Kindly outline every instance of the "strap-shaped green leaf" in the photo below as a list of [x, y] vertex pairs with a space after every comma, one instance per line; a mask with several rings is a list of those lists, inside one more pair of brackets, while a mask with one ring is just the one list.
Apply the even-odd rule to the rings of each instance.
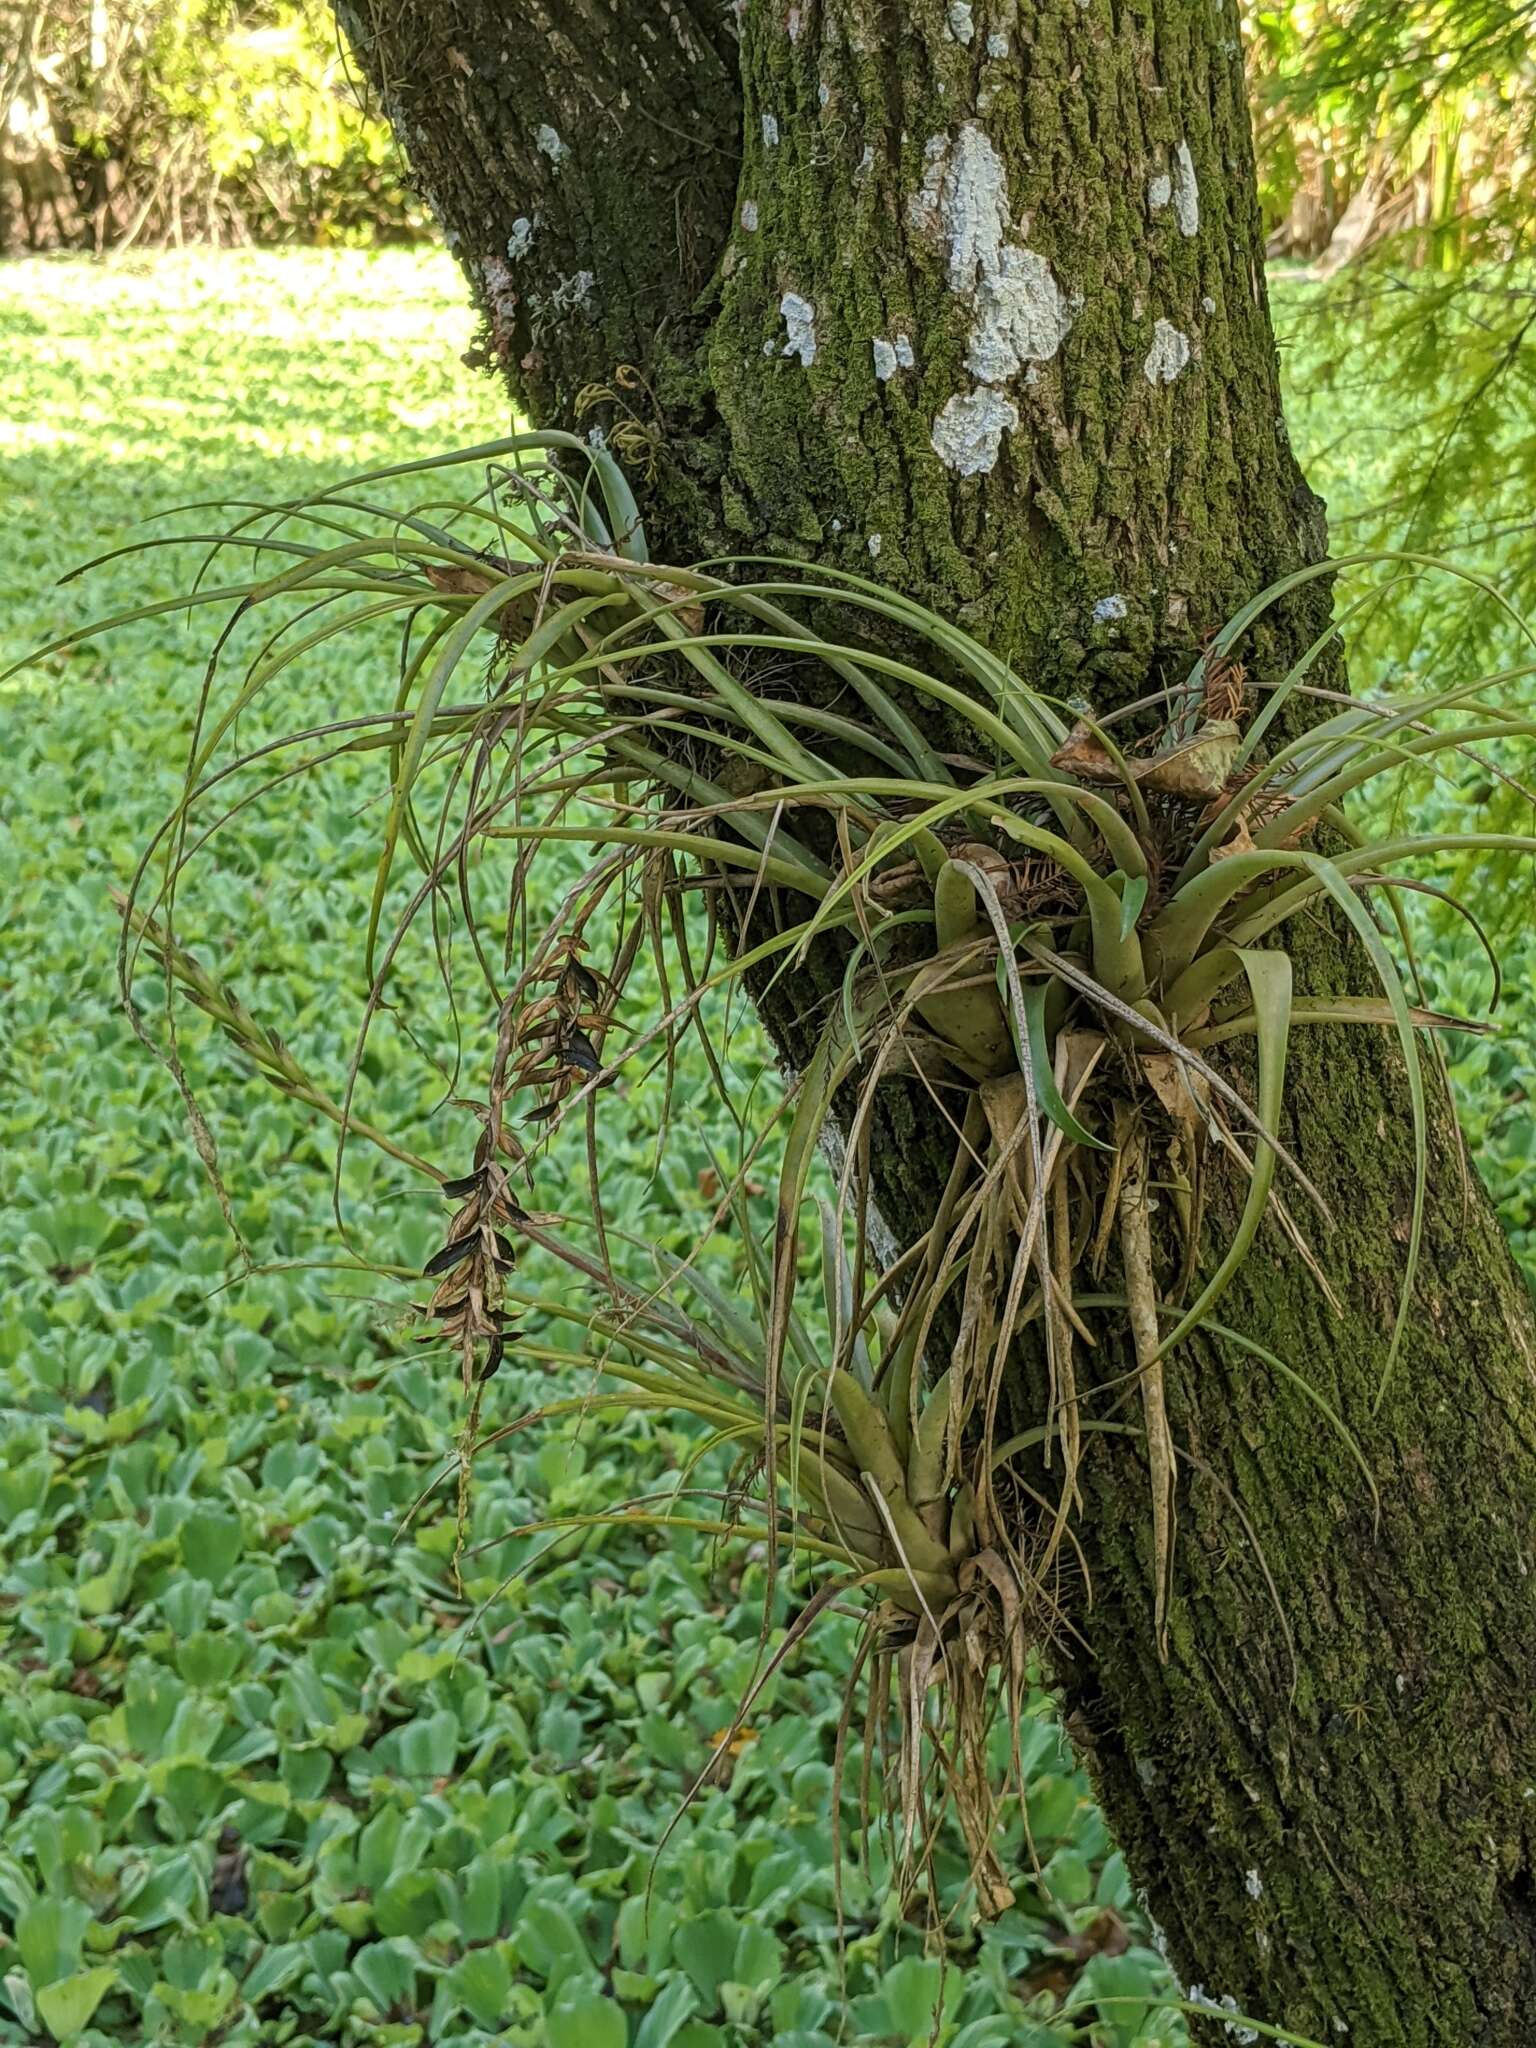
[[432, 726], [432, 722], [454, 670], [479, 631], [525, 579], [521, 574], [498, 579], [469, 609], [447, 637], [427, 677], [406, 740], [385, 826], [369, 913], [365, 946], [365, 970], [370, 983], [375, 979], [375, 948], [391, 867], [412, 790]]
[[[1248, 981], [1257, 1022], [1258, 1073], [1258, 1115], [1267, 1131], [1277, 1129], [1281, 1110], [1290, 1025], [1293, 977], [1290, 958], [1285, 952], [1242, 949], [1236, 955]], [[1262, 1134], [1257, 1142], [1248, 1191], [1236, 1231], [1218, 1269], [1171, 1333], [1161, 1339], [1157, 1356], [1163, 1357], [1184, 1337], [1197, 1328], [1224, 1293], [1246, 1257], [1260, 1226], [1273, 1182], [1278, 1155]]]
[[1144, 873], [1130, 875], [1126, 880], [1121, 896], [1120, 936], [1122, 941], [1128, 940], [1135, 929], [1138, 918], [1147, 898], [1149, 883], [1149, 877]]
[[[844, 1036], [839, 1015], [824, 1033], [802, 1075], [778, 1181], [764, 1364], [764, 1415], [776, 1417], [785, 1355], [789, 1340], [799, 1241], [798, 1219], [816, 1149], [836, 1091], [857, 1060], [857, 1047]], [[774, 1500], [777, 1470], [774, 1430], [767, 1431], [765, 1479], [769, 1506]], [[769, 1513], [768, 1562], [771, 1577], [777, 1565], [776, 1523]]]
[[1046, 1010], [1051, 988], [1045, 980], [1033, 979], [1022, 983], [1021, 992], [1027, 1027], [1027, 1046], [1020, 1049], [1021, 1057], [1029, 1058], [1038, 1103], [1048, 1118], [1073, 1143], [1104, 1151], [1113, 1151], [1113, 1147], [1097, 1137], [1078, 1120], [1065, 1101], [1056, 1082], [1046, 1026]]

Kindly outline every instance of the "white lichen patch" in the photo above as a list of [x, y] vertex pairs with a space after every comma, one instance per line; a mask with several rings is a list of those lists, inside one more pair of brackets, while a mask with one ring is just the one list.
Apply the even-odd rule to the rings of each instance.
[[977, 378], [996, 383], [1006, 382], [1024, 363], [1035, 363], [1053, 358], [1072, 327], [1072, 311], [1060, 291], [1047, 261], [1035, 251], [1010, 245], [1002, 248], [998, 272], [983, 283], [966, 362]]
[[765, 112], [761, 118], [761, 132], [765, 147], [772, 148], [778, 145], [780, 137], [779, 125], [775, 114]]
[[960, 128], [951, 150], [942, 138], [933, 138], [925, 147], [925, 158], [930, 168], [923, 189], [927, 192], [935, 165], [939, 165], [938, 194], [941, 221], [949, 252], [949, 280], [953, 290], [968, 291], [998, 272], [1008, 223], [1006, 175], [1002, 161], [981, 126], [969, 121]]
[[1006, 171], [989, 138], [977, 123], [965, 123], [958, 132], [939, 181], [939, 217], [949, 254], [949, 282], [955, 292], [975, 296], [975, 312], [966, 361], [973, 375], [985, 383], [1004, 384], [1027, 363], [1053, 358], [1073, 324], [1073, 309], [1061, 291], [1044, 256], [1008, 240], [1009, 221]]
[[742, 202], [740, 210], [740, 224], [744, 231], [751, 233], [757, 231], [759, 224], [759, 210], [756, 202], [749, 199]]
[[497, 332], [510, 325], [515, 316], [519, 300], [508, 265], [494, 254], [486, 258], [480, 269], [481, 281], [493, 331]]
[[1149, 178], [1147, 189], [1147, 202], [1150, 210], [1157, 211], [1169, 206], [1172, 196], [1172, 179], [1165, 173], [1158, 173]]
[[988, 35], [986, 43], [986, 52], [988, 57], [995, 60], [1005, 58], [1009, 53], [1009, 41], [1006, 35], [998, 32], [994, 32]]
[[817, 97], [819, 106], [824, 109], [829, 105], [832, 95], [830, 86], [824, 81], [818, 85]]
[[1256, 1901], [1262, 1898], [1264, 1889], [1260, 1873], [1257, 1868], [1251, 1868], [1245, 1875], [1245, 1889], [1250, 1899]]
[[883, 544], [883, 536], [879, 533], [871, 533], [867, 538], [867, 549], [872, 558], [879, 557]]
[[537, 129], [535, 139], [538, 150], [547, 156], [555, 166], [559, 166], [569, 154], [569, 147], [554, 128], [548, 124], [543, 124]]
[[1155, 322], [1153, 342], [1143, 365], [1145, 377], [1153, 385], [1171, 383], [1187, 365], [1191, 357], [1191, 344], [1184, 334], [1165, 319], [1160, 318]]
[[514, 221], [507, 240], [506, 250], [509, 260], [516, 262], [526, 255], [532, 243], [534, 232], [534, 223], [529, 217], [521, 216]]
[[930, 442], [946, 466], [962, 477], [988, 473], [994, 468], [1000, 454], [1003, 435], [1016, 429], [1020, 420], [1016, 407], [1001, 392], [981, 385], [969, 393], [951, 396], [935, 421]]
[[780, 312], [785, 324], [787, 337], [781, 353], [786, 356], [798, 356], [803, 367], [809, 368], [816, 360], [815, 311], [813, 304], [797, 293], [787, 292], [781, 297]]
[[909, 337], [904, 333], [898, 333], [895, 338], [894, 345], [896, 360], [899, 367], [907, 369], [914, 367], [915, 361], [913, 346]]
[[791, 6], [786, 17], [786, 32], [791, 43], [797, 43], [801, 32], [802, 22], [801, 9], [797, 6]]
[[[1219, 1997], [1207, 1994], [1203, 1986], [1196, 1984], [1188, 1987], [1187, 1996], [1189, 2003], [1215, 2015], [1222, 2011], [1241, 2016], [1241, 2009], [1232, 1994], [1224, 1994]], [[1240, 2043], [1255, 2043], [1260, 2037], [1249, 2028], [1229, 2021], [1223, 2024], [1223, 2032]]]
[[589, 310], [595, 278], [591, 271], [583, 269], [557, 280], [549, 301], [552, 308], [558, 311]]
[[[921, 233], [934, 230], [938, 226], [941, 194], [945, 181], [945, 166], [949, 151], [948, 137], [940, 134], [929, 137], [924, 146], [924, 174], [919, 188], [909, 196], [907, 208], [908, 224], [916, 232]], [[860, 174], [866, 172], [873, 160], [872, 148], [867, 148], [859, 169]]]
[[874, 158], [874, 153], [872, 145], [866, 145], [854, 174], [856, 183], [864, 182], [873, 166]]
[[1172, 202], [1177, 223], [1182, 234], [1192, 238], [1198, 233], [1200, 215], [1197, 179], [1190, 150], [1186, 141], [1180, 140], [1175, 153], [1175, 170], [1172, 187]]
[[1126, 599], [1121, 594], [1110, 594], [1096, 601], [1092, 609], [1092, 618], [1099, 623], [1105, 623], [1125, 618], [1128, 613], [1128, 605]]
[[884, 338], [876, 337], [872, 339], [872, 352], [875, 377], [880, 381], [888, 381], [895, 373], [898, 367], [898, 359], [894, 345]]
[[954, 0], [948, 8], [946, 18], [949, 35], [957, 42], [967, 46], [972, 42], [975, 31], [972, 7], [967, 0]]
[[1201, 298], [1202, 311], [1208, 315], [1214, 314], [1217, 309], [1215, 299], [1208, 295]]

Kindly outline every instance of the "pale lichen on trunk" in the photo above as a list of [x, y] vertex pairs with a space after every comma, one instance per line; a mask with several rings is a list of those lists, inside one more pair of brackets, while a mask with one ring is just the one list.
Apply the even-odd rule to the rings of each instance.
[[[1201, 9], [1001, 6], [977, 16], [978, 36], [957, 40], [938, 6], [912, 11], [834, 0], [793, 40], [770, 9], [751, 11], [744, 47], [743, 189], [754, 209], [753, 234], [734, 233], [721, 266], [721, 306], [709, 340], [710, 373], [730, 438], [724, 510], [740, 540], [859, 566], [867, 533], [881, 534], [881, 575], [943, 606], [1048, 682], [1105, 697], [1135, 687], [1277, 568], [1317, 551], [1321, 525], [1286, 446], [1263, 288], [1240, 50]], [[817, 308], [818, 350], [805, 382], [763, 350], [785, 290]], [[882, 376], [877, 344], [895, 332], [910, 338], [911, 369]], [[1148, 212], [1148, 181], [1167, 179], [1167, 208]], [[775, 142], [761, 143], [761, 118], [771, 112]], [[1095, 613], [1111, 594], [1125, 609]]]
[[[511, 387], [541, 421], [571, 425], [578, 393], [635, 363], [645, 385], [624, 398], [657, 434], [645, 510], [660, 553], [787, 553], [879, 577], [966, 624], [1041, 686], [1110, 710], [1182, 674], [1201, 635], [1274, 577], [1323, 554], [1323, 522], [1284, 436], [1234, 0], [750, 1], [741, 12], [626, 0], [524, 8], [514, 28], [489, 0], [415, 0], [370, 14], [348, 0], [339, 9], [463, 260]], [[1401, 1272], [1412, 1172], [1401, 1066], [1386, 1044], [1314, 1029], [1292, 1051], [1287, 1138], [1340, 1220], [1318, 1249], [1346, 1310], [1337, 1317], [1284, 1237], [1267, 1227], [1222, 1314], [1297, 1369], [1360, 1437], [1382, 1494], [1380, 1524], [1351, 1457], [1299, 1388], [1214, 1338], [1183, 1347], [1164, 1367], [1167, 1418], [1182, 1461], [1166, 1664], [1155, 1639], [1159, 1560], [1139, 1442], [1100, 1436], [1081, 1461], [1091, 1654], [1059, 1665], [1072, 1724], [1136, 1876], [1185, 1976], [1269, 2020], [1362, 2048], [1517, 2048], [1536, 2009], [1536, 1896], [1533, 1892], [1536, 1436], [1530, 1308], [1485, 1202], [1446, 1165], [1435, 1172], [1417, 1311], [1385, 1402], [1373, 1413]], [[908, 1238], [932, 1219], [952, 1145], [918, 1095], [891, 1091], [874, 1157], [880, 1211]], [[1314, 594], [1278, 609], [1248, 651], [1260, 679], [1278, 676], [1327, 615]], [[805, 1015], [839, 990], [835, 971], [814, 961], [766, 1009], [783, 1050], [805, 1059]], [[1076, 1359], [1080, 1393], [1113, 1386], [1130, 1362], [1121, 1335]], [[1309, 986], [1342, 986], [1347, 966], [1319, 934]], [[1441, 1094], [1431, 1157], [1453, 1160], [1458, 1140]]]

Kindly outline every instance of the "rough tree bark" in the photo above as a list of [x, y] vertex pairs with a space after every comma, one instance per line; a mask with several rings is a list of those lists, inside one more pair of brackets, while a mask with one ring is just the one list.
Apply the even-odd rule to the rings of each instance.
[[[340, 16], [474, 287], [490, 350], [535, 419], [570, 425], [578, 392], [631, 363], [644, 374], [622, 402], [655, 445], [645, 509], [656, 555], [684, 560], [725, 547], [831, 561], [877, 575], [966, 623], [1041, 686], [1109, 708], [1186, 669], [1197, 638], [1243, 597], [1326, 548], [1323, 517], [1286, 443], [1268, 311], [1235, 0], [736, 0], [530, 0], [511, 17], [491, 0], [337, 1]], [[1170, 1663], [1154, 1653], [1145, 1477], [1136, 1445], [1102, 1438], [1085, 1474], [1090, 1654], [1059, 1669], [1072, 1729], [1184, 1981], [1273, 2022], [1365, 2048], [1515, 2048], [1536, 2026], [1535, 1719], [1536, 1327], [1486, 1201], [1464, 1182], [1449, 1104], [1436, 1097], [1427, 1249], [1408, 1345], [1373, 1417], [1406, 1240], [1412, 1173], [1401, 1066], [1388, 1042], [1315, 1030], [1295, 1048], [1289, 1138], [1341, 1220], [1320, 1248], [1346, 1312], [1335, 1318], [1279, 1233], [1264, 1232], [1224, 1316], [1298, 1366], [1359, 1434], [1383, 1496], [1379, 1527], [1350, 1458], [1297, 1390], [1214, 1343], [1190, 1346], [1168, 1370], [1173, 1427], [1199, 1465], [1185, 1482]], [[942, 1144], [898, 1098], [876, 1159], [880, 1205], [901, 1232], [925, 1225], [945, 1163]], [[1320, 597], [1279, 612], [1252, 658], [1277, 668], [1318, 630]], [[781, 1005], [767, 1022], [793, 1054], [797, 1016]], [[1311, 977], [1344, 971], [1319, 938]], [[1293, 1652], [1254, 1545], [1279, 1589]]]

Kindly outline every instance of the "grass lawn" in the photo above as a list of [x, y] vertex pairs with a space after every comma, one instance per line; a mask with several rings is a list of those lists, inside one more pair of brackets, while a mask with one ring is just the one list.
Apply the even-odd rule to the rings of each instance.
[[[414, 1270], [438, 1241], [441, 1207], [391, 1161], [351, 1151], [343, 1178], [345, 1241], [330, 1215], [331, 1129], [232, 1069], [198, 1018], [181, 1035], [258, 1271], [244, 1278], [169, 1075], [136, 1044], [116, 995], [111, 900], [174, 795], [213, 613], [164, 613], [58, 656], [0, 689], [6, 755], [0, 1124], [8, 1177], [0, 1288], [0, 2042], [527, 2044], [529, 2048], [831, 2048], [837, 2043], [1133, 2047], [1185, 2039], [1118, 1857], [1042, 1697], [1024, 1728], [1030, 1826], [1045, 1873], [946, 1973], [882, 1907], [883, 1847], [844, 1872], [841, 1944], [832, 1868], [831, 1757], [851, 1634], [834, 1620], [776, 1680], [704, 1795], [655, 1854], [683, 1792], [728, 1726], [757, 1656], [763, 1579], [754, 1558], [633, 1528], [582, 1531], [536, 1574], [509, 1582], [538, 1546], [506, 1533], [542, 1515], [604, 1510], [676, 1482], [690, 1438], [637, 1413], [616, 1426], [553, 1422], [479, 1469], [463, 1595], [454, 1588], [452, 1490], [404, 1518], [452, 1449], [462, 1401], [450, 1366], [413, 1342], [406, 1289], [344, 1264], [355, 1256]], [[502, 429], [491, 388], [457, 363], [469, 333], [455, 272], [441, 256], [177, 256], [106, 271], [67, 261], [0, 267], [6, 517], [0, 532], [0, 656], [183, 588], [188, 560], [132, 553], [61, 589], [58, 574], [163, 509], [198, 498], [287, 500], [356, 468], [481, 439]], [[384, 771], [362, 759], [324, 788], [290, 784], [211, 845], [179, 911], [182, 939], [328, 1077], [344, 1067], [361, 986], [361, 933]], [[665, 1162], [654, 1163], [658, 1087], [605, 1099], [604, 1189], [617, 1225], [680, 1251], [704, 1224], [712, 1139], [689, 1120], [701, 1089], [682, 1070]], [[437, 1158], [459, 1157], [473, 1136], [425, 967], [377, 1034], [364, 1071], [367, 1111]], [[345, 715], [392, 687], [391, 643], [331, 642], [285, 680], [284, 722]], [[550, 1398], [547, 1373], [510, 1364], [492, 1385], [493, 1420]], [[746, 1021], [733, 1041], [744, 1090], [763, 1057]], [[845, 1839], [859, 1837], [854, 1768], [843, 1805]]]

